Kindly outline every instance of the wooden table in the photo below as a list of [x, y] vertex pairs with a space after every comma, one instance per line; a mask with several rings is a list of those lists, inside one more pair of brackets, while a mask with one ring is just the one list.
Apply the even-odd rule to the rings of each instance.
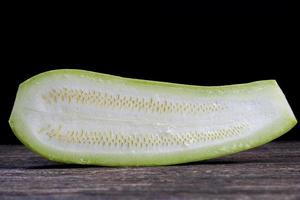
[[124, 200], [131, 199], [234, 199], [281, 199], [300, 199], [300, 141], [298, 142], [274, 142], [255, 149], [230, 156], [213, 160], [173, 166], [153, 167], [132, 167], [118, 168], [93, 166], [65, 165], [45, 160], [20, 145], [0, 145], [0, 199], [80, 199], [120, 199]]

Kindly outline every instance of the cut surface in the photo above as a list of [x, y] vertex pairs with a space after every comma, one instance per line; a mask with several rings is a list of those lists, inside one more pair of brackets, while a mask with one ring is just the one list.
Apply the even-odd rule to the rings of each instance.
[[80, 70], [56, 70], [43, 73], [33, 77], [20, 85], [12, 113], [9, 122], [16, 136], [28, 147], [48, 159], [68, 163], [72, 163], [119, 166], [154, 165], [165, 165], [196, 161], [223, 156], [255, 147], [273, 140], [286, 132], [297, 123], [293, 113], [281, 90], [274, 80], [260, 81], [244, 84], [225, 86], [195, 86], [131, 79]]

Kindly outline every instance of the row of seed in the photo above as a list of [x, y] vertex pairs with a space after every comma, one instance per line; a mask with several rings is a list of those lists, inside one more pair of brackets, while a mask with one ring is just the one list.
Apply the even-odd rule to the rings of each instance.
[[112, 107], [120, 109], [126, 108], [131, 109], [162, 113], [165, 112], [179, 112], [183, 113], [215, 112], [224, 109], [224, 106], [218, 103], [203, 103], [199, 104], [195, 103], [179, 103], [167, 101], [166, 100], [162, 101], [155, 100], [154, 98], [143, 98], [128, 96], [114, 95], [106, 93], [98, 92], [94, 90], [92, 91], [86, 91], [78, 89], [70, 89], [64, 88], [62, 89], [53, 89], [49, 92], [42, 96], [45, 101], [50, 104], [54, 104], [60, 102], [74, 103], [90, 105], [94, 105], [100, 107]]
[[64, 132], [59, 128], [53, 129], [49, 129], [46, 133], [51, 139], [54, 138], [55, 140], [67, 143], [82, 144], [100, 145], [104, 147], [115, 147], [140, 148], [158, 147], [165, 146], [183, 145], [201, 142], [206, 142], [219, 140], [239, 135], [247, 127], [246, 123], [229, 128], [225, 128], [217, 130], [204, 132], [194, 131], [181, 134], [151, 135], [153, 134], [127, 134], [110, 131], [83, 131], [85, 130], [77, 131], [68, 131]]

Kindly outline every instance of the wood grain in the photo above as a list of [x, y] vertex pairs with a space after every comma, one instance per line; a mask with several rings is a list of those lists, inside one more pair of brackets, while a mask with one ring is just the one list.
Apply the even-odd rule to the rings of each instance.
[[221, 158], [200, 162], [173, 166], [153, 167], [129, 167], [121, 168], [73, 165], [68, 165], [52, 162], [44, 159], [28, 150], [22, 145], [0, 145], [0, 199], [96, 199], [168, 199], [254, 199], [300, 199], [300, 142], [274, 142], [252, 150]]

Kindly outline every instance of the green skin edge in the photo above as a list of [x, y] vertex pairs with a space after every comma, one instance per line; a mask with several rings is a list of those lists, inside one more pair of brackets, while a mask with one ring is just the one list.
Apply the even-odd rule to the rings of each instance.
[[[177, 164], [205, 160], [224, 156], [253, 148], [269, 142], [279, 137], [296, 125], [297, 121], [290, 108], [288, 103], [275, 80], [270, 80], [258, 81], [250, 83], [224, 86], [195, 86], [162, 82], [141, 80], [127, 78], [81, 70], [65, 69], [53, 70], [39, 74], [31, 78], [20, 84], [12, 113], [9, 120], [9, 123], [16, 137], [28, 148], [45, 158], [56, 162], [110, 166], [152, 166]], [[54, 75], [70, 74], [85, 77], [92, 79], [97, 79], [108, 80], [114, 84], [132, 85], [142, 89], [151, 89], [155, 88], [156, 91], [170, 92], [174, 93], [178, 92], [188, 95], [205, 95], [208, 97], [218, 96], [222, 97], [238, 91], [244, 92], [243, 95], [252, 95], [246, 92], [254, 88], [262, 87], [272, 91], [272, 101], [278, 101], [281, 105], [281, 117], [257, 132], [243, 138], [238, 138], [230, 142], [216, 144], [212, 146], [205, 146], [200, 148], [168, 153], [130, 154], [115, 154], [109, 153], [105, 154], [89, 153], [75, 153], [59, 150], [41, 143], [31, 134], [28, 127], [24, 122], [20, 114], [21, 110], [18, 106], [26, 96], [26, 92], [31, 86], [44, 79], [48, 79]]]

